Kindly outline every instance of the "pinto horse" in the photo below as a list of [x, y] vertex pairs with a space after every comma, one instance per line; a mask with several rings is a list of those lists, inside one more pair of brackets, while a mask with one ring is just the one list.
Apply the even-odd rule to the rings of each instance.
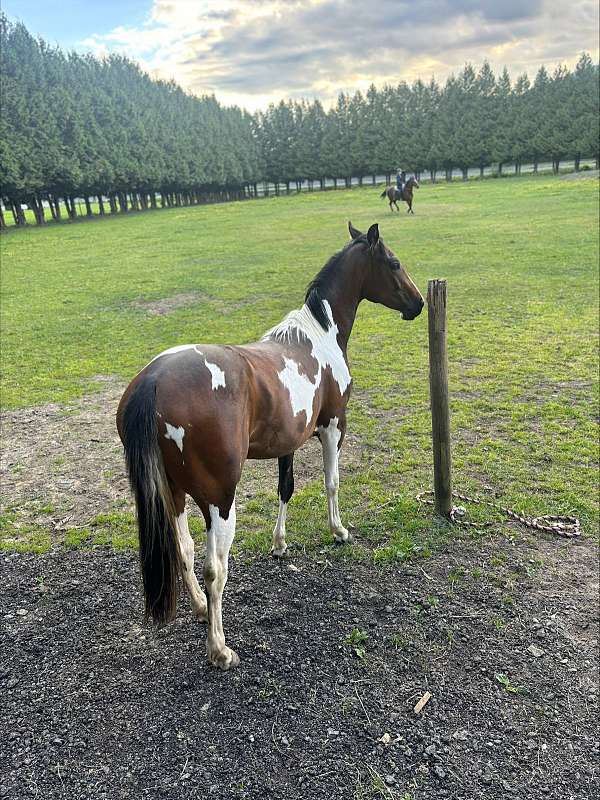
[[[398, 311], [405, 320], [413, 320], [423, 309], [423, 297], [397, 258], [380, 238], [377, 224], [370, 227], [366, 236], [349, 224], [351, 242], [329, 260], [308, 287], [304, 305], [266, 333], [259, 342], [240, 346], [180, 345], [160, 353], [133, 379], [122, 397], [117, 412], [117, 426], [124, 448], [128, 475], [136, 503], [146, 616], [161, 624], [173, 618], [176, 608], [178, 573], [189, 593], [194, 616], [208, 623], [207, 650], [209, 663], [226, 670], [240, 662], [236, 653], [226, 645], [222, 622], [222, 596], [228, 573], [228, 556], [236, 527], [235, 493], [246, 458], [279, 459], [279, 512], [273, 534], [272, 553], [277, 557], [286, 551], [285, 528], [287, 506], [294, 490], [293, 455], [312, 435], [321, 440], [330, 528], [337, 542], [347, 542], [349, 533], [342, 523], [338, 505], [338, 455], [346, 429], [346, 409], [352, 385], [346, 350], [359, 303], [366, 299]], [[185, 503], [189, 494], [199, 507], [206, 522], [207, 543], [203, 574], [207, 597], [194, 574], [194, 543], [189, 531]]]
[[399, 211], [397, 200], [403, 201], [407, 203], [408, 207], [407, 213], [415, 214], [412, 208], [413, 198], [413, 188], [421, 188], [417, 179], [414, 175], [408, 179], [401, 193], [395, 186], [390, 186], [385, 189], [379, 197], [383, 198], [387, 196], [389, 203], [390, 209], [393, 213], [393, 205], [395, 206], [397, 211]]

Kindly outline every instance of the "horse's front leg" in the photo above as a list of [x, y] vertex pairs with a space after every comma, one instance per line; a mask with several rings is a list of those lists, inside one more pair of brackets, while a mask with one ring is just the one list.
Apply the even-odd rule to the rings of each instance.
[[342, 524], [340, 516], [338, 501], [339, 477], [339, 452], [345, 431], [346, 422], [344, 418], [333, 417], [326, 426], [321, 426], [316, 429], [322, 445], [325, 484], [328, 502], [328, 514], [330, 530], [334, 535], [336, 542], [341, 543], [347, 542], [349, 537], [348, 531]]
[[226, 645], [222, 621], [222, 595], [227, 580], [229, 551], [234, 538], [236, 521], [235, 500], [235, 492], [233, 491], [218, 505], [201, 506], [207, 522], [207, 548], [203, 572], [208, 598], [208, 620], [207, 653], [209, 662], [223, 670], [236, 666], [239, 662], [238, 654]]
[[293, 465], [293, 452], [292, 454], [278, 458], [279, 479], [278, 483], [279, 511], [277, 521], [273, 533], [271, 553], [274, 557], [280, 557], [284, 555], [287, 548], [285, 537], [285, 524], [286, 520], [287, 506], [294, 490]]

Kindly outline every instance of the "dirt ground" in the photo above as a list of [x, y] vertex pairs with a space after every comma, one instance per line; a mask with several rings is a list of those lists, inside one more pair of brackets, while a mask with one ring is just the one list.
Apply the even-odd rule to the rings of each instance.
[[[450, 800], [517, 798], [595, 798], [599, 792], [597, 723], [598, 551], [589, 539], [569, 541], [512, 528], [510, 538], [457, 539], [427, 560], [376, 568], [323, 552], [313, 561], [291, 546], [287, 560], [234, 558], [225, 595], [225, 632], [243, 660], [238, 670], [222, 675], [205, 663], [205, 627], [193, 621], [184, 597], [175, 622], [159, 631], [144, 624], [136, 555], [99, 548], [72, 551], [58, 546], [43, 555], [2, 552], [0, 595], [0, 688], [4, 705], [0, 721], [0, 798], [230, 798]], [[1, 478], [5, 505], [16, 510], [18, 523], [50, 525], [57, 531], [86, 524], [97, 514], [115, 507], [130, 508], [119, 440], [113, 425], [113, 413], [124, 385], [120, 381], [100, 376], [101, 391], [66, 406], [49, 405], [11, 412], [3, 417]], [[242, 504], [259, 489], [277, 488], [273, 463], [250, 463], [238, 496]], [[309, 445], [300, 451], [295, 467], [298, 486], [321, 475], [319, 447]], [[344, 470], [351, 470], [366, 455], [352, 435], [344, 449]], [[433, 696], [419, 715], [412, 709], [427, 690]]]
[[[2, 661], [0, 670], [3, 704], [0, 726], [0, 797], [91, 798], [397, 798], [471, 800], [475, 798], [594, 798], [598, 796], [597, 688], [597, 559], [591, 542], [542, 537], [456, 543], [427, 561], [377, 569], [337, 560], [312, 561], [293, 551], [287, 560], [234, 560], [225, 596], [225, 632], [243, 660], [238, 670], [222, 674], [207, 665], [204, 654], [205, 628], [192, 620], [184, 597], [175, 622], [159, 631], [143, 624], [136, 555], [105, 550], [54, 550], [44, 555], [3, 553], [0, 598]], [[412, 708], [427, 690], [433, 697], [418, 716]]]

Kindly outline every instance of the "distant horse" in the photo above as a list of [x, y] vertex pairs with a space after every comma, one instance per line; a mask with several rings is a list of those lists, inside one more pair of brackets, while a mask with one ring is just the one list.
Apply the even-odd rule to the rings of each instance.
[[[313, 435], [322, 445], [329, 524], [336, 541], [347, 542], [349, 534], [341, 522], [338, 504], [338, 453], [346, 431], [346, 408], [352, 386], [346, 350], [359, 303], [366, 299], [398, 311], [405, 320], [412, 320], [422, 311], [423, 297], [395, 255], [380, 239], [377, 224], [371, 226], [366, 236], [348, 224], [352, 241], [328, 261], [309, 285], [302, 308], [292, 312], [257, 343], [240, 346], [180, 345], [160, 353], [133, 379], [121, 399], [117, 413], [117, 427], [124, 446], [127, 469], [136, 504], [146, 615], [158, 623], [172, 619], [176, 609], [178, 573], [189, 592], [194, 616], [208, 623], [207, 648], [209, 663], [226, 670], [240, 662], [236, 653], [226, 645], [222, 622], [222, 596], [228, 573], [228, 556], [236, 526], [235, 493], [246, 458], [279, 459], [279, 512], [272, 539], [272, 555], [280, 556], [286, 551], [285, 528], [287, 505], [294, 490], [293, 453]], [[189, 532], [185, 502], [188, 493], [197, 502], [207, 526], [207, 543], [203, 574], [208, 599], [200, 587], [194, 572], [194, 542]]]
[[417, 189], [420, 188], [419, 183], [414, 175], [408, 179], [401, 193], [396, 187], [392, 186], [387, 187], [379, 197], [383, 198], [387, 196], [391, 211], [393, 211], [393, 205], [395, 206], [397, 211], [399, 212], [399, 208], [397, 204], [397, 200], [403, 201], [408, 204], [408, 208], [407, 213], [415, 214], [412, 208], [413, 198], [413, 187]]

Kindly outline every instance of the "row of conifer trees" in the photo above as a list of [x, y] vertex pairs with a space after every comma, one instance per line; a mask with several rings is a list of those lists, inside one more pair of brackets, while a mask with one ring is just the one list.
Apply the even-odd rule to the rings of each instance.
[[[322, 187], [327, 179], [349, 183], [351, 176], [389, 175], [398, 165], [417, 174], [427, 171], [433, 180], [441, 174], [450, 179], [454, 170], [478, 166], [481, 171], [493, 163], [500, 173], [510, 163], [518, 173], [522, 164], [551, 161], [556, 171], [564, 158], [574, 159], [576, 170], [582, 158], [598, 157], [598, 66], [584, 53], [573, 71], [560, 66], [551, 75], [541, 66], [532, 84], [523, 74], [513, 84], [506, 69], [497, 77], [486, 62], [477, 72], [470, 64], [440, 87], [435, 81], [370, 87], [366, 93], [342, 94], [327, 112], [319, 101], [283, 101], [253, 115], [236, 107], [222, 107], [213, 96], [190, 96], [173, 82], [155, 81], [124, 56], [112, 55], [105, 59], [63, 51], [31, 36], [25, 27], [0, 15], [0, 191], [4, 207], [10, 210], [17, 224], [25, 224], [24, 205], [31, 207], [37, 222], [76, 216], [80, 197], [87, 215], [94, 213], [94, 200], [99, 214], [255, 196], [273, 184], [275, 192], [305, 183]], [[5, 222], [0, 204], [0, 225]]]

